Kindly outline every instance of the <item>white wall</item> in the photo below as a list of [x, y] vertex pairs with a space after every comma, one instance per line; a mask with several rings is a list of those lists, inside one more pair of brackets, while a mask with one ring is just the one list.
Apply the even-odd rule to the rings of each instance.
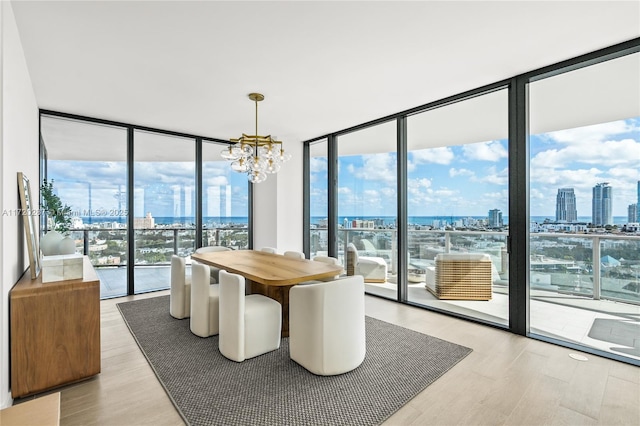
[[275, 247], [281, 252], [288, 250], [302, 251], [303, 245], [303, 144], [297, 141], [291, 142], [284, 142], [284, 149], [292, 155], [292, 159], [283, 165], [280, 171], [274, 175], [268, 175], [267, 181], [254, 185], [254, 248], [259, 249], [266, 246]]
[[9, 374], [9, 351], [8, 328], [9, 324], [8, 298], [9, 292], [28, 266], [28, 260], [22, 218], [8, 213], [19, 208], [17, 172], [22, 171], [31, 181], [32, 197], [39, 197], [38, 185], [39, 176], [38, 108], [17, 28], [11, 4], [1, 0], [1, 49], [0, 53], [2, 93], [0, 107], [2, 134], [0, 141], [0, 160], [2, 164], [0, 176], [0, 212], [2, 216], [2, 222], [0, 226], [0, 265], [2, 296], [0, 307], [0, 359], [1, 363], [0, 378], [0, 407], [4, 408], [11, 405]]

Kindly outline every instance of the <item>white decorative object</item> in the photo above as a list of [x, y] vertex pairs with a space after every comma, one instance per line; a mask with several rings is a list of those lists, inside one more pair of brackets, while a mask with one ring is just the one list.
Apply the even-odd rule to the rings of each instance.
[[64, 236], [56, 231], [53, 230], [48, 232], [41, 238], [40, 243], [40, 249], [42, 252], [43, 256], [51, 256], [59, 254], [58, 251], [58, 246], [64, 237]]
[[58, 248], [57, 253], [58, 254], [62, 255], [75, 254], [76, 250], [76, 245], [74, 240], [67, 236], [62, 238], [58, 244]]
[[69, 255], [63, 255], [43, 256], [42, 263], [42, 281], [43, 283], [67, 280], [80, 279], [83, 277], [83, 256], [80, 254], [71, 254]]

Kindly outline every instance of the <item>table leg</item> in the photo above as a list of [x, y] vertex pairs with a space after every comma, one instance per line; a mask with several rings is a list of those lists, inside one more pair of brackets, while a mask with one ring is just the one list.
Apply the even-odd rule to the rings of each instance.
[[251, 290], [253, 294], [261, 294], [271, 298], [279, 302], [282, 307], [282, 320], [281, 337], [289, 337], [289, 290], [294, 285], [282, 286], [269, 286], [253, 281], [251, 283]]

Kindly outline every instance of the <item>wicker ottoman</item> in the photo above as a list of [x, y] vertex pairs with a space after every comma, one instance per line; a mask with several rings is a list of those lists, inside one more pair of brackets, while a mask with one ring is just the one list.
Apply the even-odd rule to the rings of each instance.
[[435, 290], [427, 285], [427, 289], [440, 299], [459, 300], [490, 300], [492, 296], [492, 263], [490, 258], [487, 254], [447, 253], [436, 255], [435, 280]]

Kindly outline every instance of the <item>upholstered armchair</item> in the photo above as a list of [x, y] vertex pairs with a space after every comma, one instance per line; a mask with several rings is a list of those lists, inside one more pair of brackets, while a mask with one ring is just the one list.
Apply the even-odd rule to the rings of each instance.
[[347, 275], [362, 275], [364, 279], [364, 282], [373, 283], [382, 283], [386, 282], [387, 276], [387, 263], [383, 258], [377, 257], [371, 257], [359, 256], [356, 248], [353, 243], [349, 243], [347, 247]]
[[174, 318], [181, 319], [190, 317], [191, 293], [191, 277], [186, 274], [186, 259], [176, 255], [172, 255], [171, 262], [170, 304], [170, 313]]
[[282, 307], [277, 301], [262, 295], [256, 294], [245, 296], [245, 279], [240, 275], [220, 270], [219, 301], [220, 306], [219, 323], [219, 349], [222, 355], [229, 359], [238, 362], [260, 355], [279, 348], [281, 339]]
[[219, 326], [219, 284], [210, 284], [210, 278], [211, 274], [209, 266], [195, 262], [192, 265], [191, 300], [190, 330], [194, 334], [201, 337], [207, 337], [218, 334]]
[[289, 333], [290, 358], [312, 373], [325, 376], [341, 374], [355, 369], [364, 361], [366, 350], [364, 300], [364, 281], [362, 276], [357, 275], [336, 280], [291, 287], [289, 298]]

